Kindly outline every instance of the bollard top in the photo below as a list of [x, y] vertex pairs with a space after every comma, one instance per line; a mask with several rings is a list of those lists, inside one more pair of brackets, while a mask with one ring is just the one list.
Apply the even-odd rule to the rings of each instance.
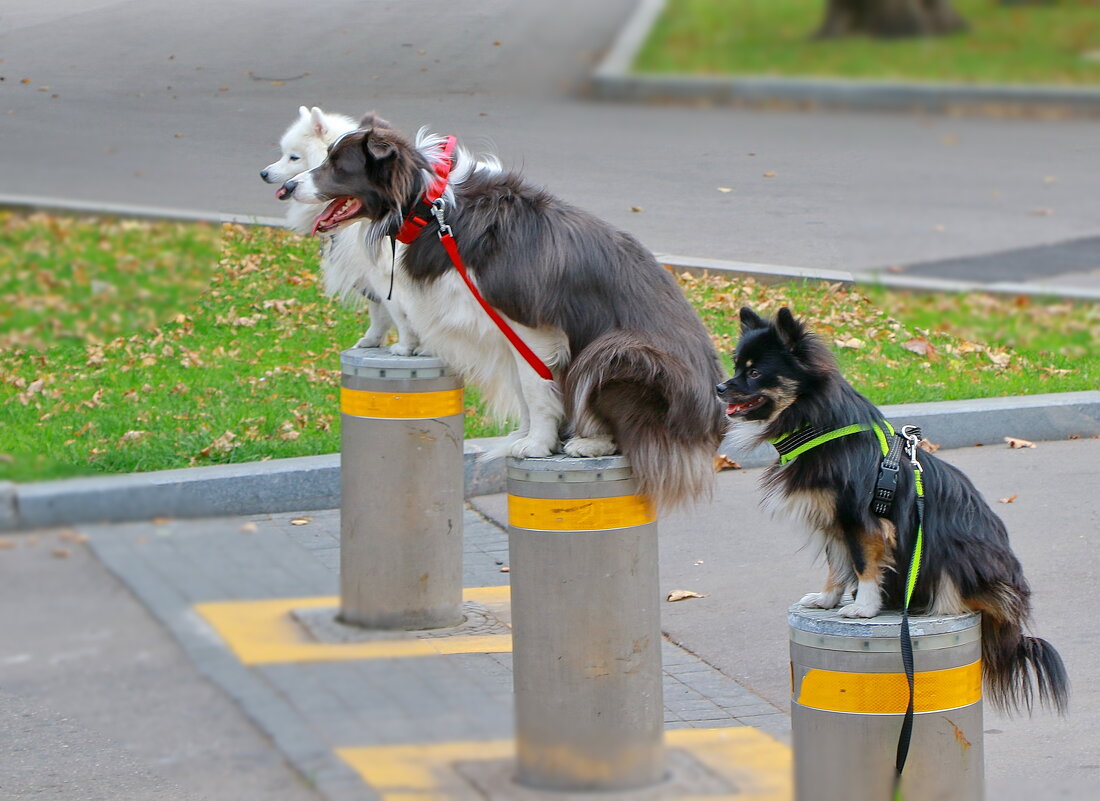
[[[833, 637], [847, 637], [864, 639], [875, 638], [886, 638], [895, 639], [900, 637], [901, 611], [887, 611], [869, 619], [857, 619], [841, 617], [836, 609], [825, 610], [805, 607], [795, 604], [788, 609], [788, 623], [792, 630]], [[952, 616], [931, 616], [909, 615], [911, 636], [915, 638], [943, 634], [950, 634], [977, 627], [980, 621], [980, 613], [970, 612], [962, 615]]]
[[399, 356], [392, 354], [387, 348], [351, 348], [340, 353], [341, 367], [344, 374], [370, 378], [408, 379], [413, 378], [434, 378], [456, 375], [440, 358], [425, 355], [411, 356]]
[[634, 474], [628, 458], [622, 454], [598, 457], [574, 457], [563, 454], [556, 454], [549, 457], [508, 457], [507, 462], [507, 477], [514, 480], [540, 482], [568, 482], [616, 481], [631, 478]]

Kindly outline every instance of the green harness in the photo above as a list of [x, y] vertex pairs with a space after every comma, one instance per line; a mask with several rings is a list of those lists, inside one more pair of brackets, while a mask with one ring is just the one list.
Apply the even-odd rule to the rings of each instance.
[[878, 440], [883, 456], [871, 509], [882, 518], [888, 516], [893, 506], [901, 450], [906, 451], [913, 469], [918, 517], [918, 530], [908, 571], [900, 629], [901, 653], [909, 690], [907, 707], [898, 741], [892, 797], [896, 801], [902, 801], [900, 783], [911, 740], [914, 715], [914, 663], [908, 611], [919, 574], [923, 548], [924, 493], [921, 466], [916, 455], [921, 436], [920, 428], [906, 425], [899, 434], [889, 422], [884, 420], [881, 424], [855, 424], [831, 431], [827, 431], [810, 426], [780, 436], [770, 441], [779, 453], [780, 465], [786, 465], [813, 448], [842, 437], [873, 430]]

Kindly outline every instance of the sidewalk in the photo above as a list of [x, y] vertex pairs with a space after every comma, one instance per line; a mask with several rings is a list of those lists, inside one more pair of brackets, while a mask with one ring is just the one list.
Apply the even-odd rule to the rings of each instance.
[[[187, 521], [172, 520], [80, 527], [88, 546], [168, 631], [200, 673], [228, 694], [323, 799], [472, 799], [513, 797], [481, 793], [474, 764], [507, 772], [512, 722], [508, 612], [506, 533], [499, 527], [507, 503], [504, 495], [475, 498], [465, 517], [465, 587], [489, 627], [463, 645], [462, 638], [332, 642], [322, 622], [334, 613], [338, 589], [339, 517], [337, 510]], [[663, 606], [666, 723], [671, 754], [694, 765], [705, 760], [686, 739], [721, 746], [736, 777], [718, 775], [718, 798], [765, 798], [788, 801], [789, 731], [785, 610], [791, 601], [821, 582], [823, 570], [803, 548], [806, 538], [786, 521], [773, 521], [759, 510], [758, 469], [722, 472], [714, 502], [660, 521], [662, 593], [688, 588], [707, 597]], [[1061, 798], [1088, 801], [1100, 793], [1100, 774], [1094, 766], [1095, 736], [1100, 729], [1100, 690], [1085, 678], [1100, 649], [1096, 638], [1079, 626], [1081, 611], [1100, 601], [1093, 541], [1100, 526], [1100, 504], [1081, 490], [1100, 481], [1100, 439], [1041, 443], [1034, 451], [987, 447], [940, 452], [968, 472], [1006, 521], [1035, 592], [1036, 631], [1059, 647], [1074, 681], [1070, 718], [1003, 719], [986, 710], [987, 796], [1002, 799]], [[97, 694], [103, 709], [131, 704], [127, 678], [88, 685], [77, 672], [72, 690]], [[169, 710], [174, 730], [203, 732], [207, 724], [177, 707]], [[40, 763], [68, 762], [95, 745], [91, 740], [40, 758]], [[22, 603], [50, 607], [50, 591], [27, 584]], [[20, 534], [13, 549], [0, 550], [0, 571], [28, 548]], [[18, 638], [5, 637], [0, 664], [25, 651]], [[268, 799], [302, 799], [294, 782]], [[179, 695], [180, 687], [168, 680], [158, 689], [167, 699]], [[14, 796], [35, 786], [36, 776], [23, 776]], [[155, 763], [141, 766], [154, 779], [166, 769]], [[234, 752], [240, 732], [218, 749]], [[179, 798], [227, 796], [182, 793]], [[202, 769], [181, 783], [200, 781]], [[749, 795], [746, 787], [771, 788]], [[82, 548], [70, 534], [69, 549]], [[1016, 495], [1011, 505], [996, 500]]]

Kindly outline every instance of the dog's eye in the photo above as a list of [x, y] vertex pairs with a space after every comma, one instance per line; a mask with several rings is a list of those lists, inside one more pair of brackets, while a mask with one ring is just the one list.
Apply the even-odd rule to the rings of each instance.
[[293, 154], [289, 156], [289, 160], [291, 161], [295, 161], [300, 160], [301, 157]]
[[760, 371], [754, 368], [752, 368], [746, 373], [749, 378], [754, 380], [760, 378], [762, 374], [761, 375]]

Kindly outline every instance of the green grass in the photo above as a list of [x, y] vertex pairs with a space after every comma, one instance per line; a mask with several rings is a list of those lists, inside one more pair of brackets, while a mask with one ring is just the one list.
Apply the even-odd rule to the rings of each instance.
[[954, 0], [954, 6], [971, 25], [966, 33], [951, 36], [897, 40], [874, 40], [864, 36], [815, 42], [811, 37], [824, 16], [825, 0], [668, 0], [668, 5], [637, 60], [636, 69], [641, 72], [795, 76], [823, 76], [862, 79], [1081, 85], [1100, 84], [1100, 4], [1093, 0], [1060, 0], [1052, 5], [1000, 7], [995, 0]]
[[[366, 326], [365, 315], [324, 298], [317, 284], [317, 244], [279, 230], [228, 225], [220, 227], [0, 213], [0, 310], [0, 480], [33, 481], [79, 475], [139, 471], [337, 452], [339, 352], [355, 342]], [[842, 286], [821, 284], [760, 285], [755, 282], [681, 276], [681, 283], [723, 351], [732, 350], [737, 334], [737, 310], [745, 303], [767, 314], [789, 304], [832, 344], [851, 382], [879, 404], [1090, 389], [1100, 384], [1100, 327], [1095, 304], [1035, 303], [982, 296], [910, 296], [876, 291], [869, 297]], [[467, 388], [466, 434], [471, 437], [501, 434], [508, 428], [487, 417], [473, 388]]]

